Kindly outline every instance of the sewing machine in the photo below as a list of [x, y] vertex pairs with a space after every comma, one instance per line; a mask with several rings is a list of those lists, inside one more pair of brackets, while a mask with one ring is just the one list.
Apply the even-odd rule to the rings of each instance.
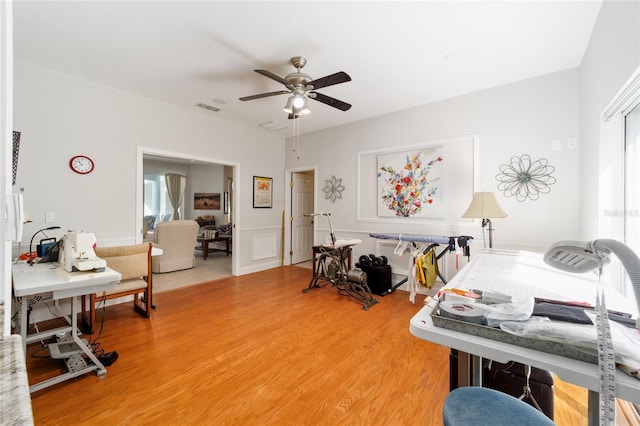
[[364, 310], [368, 310], [369, 307], [378, 302], [373, 296], [366, 282], [366, 274], [360, 270], [351, 270], [349, 269], [352, 246], [363, 242], [357, 239], [336, 239], [332, 226], [331, 227], [330, 213], [312, 213], [304, 216], [325, 216], [328, 220], [330, 231], [330, 239], [328, 238], [324, 245], [319, 248], [317, 262], [314, 257], [315, 270], [309, 286], [302, 290], [305, 293], [314, 288], [322, 287], [320, 281], [327, 283], [331, 283], [337, 289], [339, 294], [351, 297], [362, 303]]
[[95, 234], [91, 233], [72, 231], [68, 231], [61, 241], [61, 247], [60, 251], [59, 262], [67, 272], [86, 271], [101, 272], [105, 270], [106, 265], [106, 261], [98, 257], [95, 253], [93, 248], [96, 242]]

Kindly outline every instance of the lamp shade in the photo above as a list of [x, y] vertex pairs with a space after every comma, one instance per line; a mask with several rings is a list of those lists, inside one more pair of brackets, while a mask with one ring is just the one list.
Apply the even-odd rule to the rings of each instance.
[[293, 101], [294, 99], [292, 95], [291, 97], [289, 97], [286, 104], [284, 108], [284, 111], [289, 113], [293, 113]]
[[506, 213], [500, 206], [497, 201], [493, 192], [476, 192], [470, 205], [467, 210], [462, 216], [462, 218], [503, 218], [508, 217]]

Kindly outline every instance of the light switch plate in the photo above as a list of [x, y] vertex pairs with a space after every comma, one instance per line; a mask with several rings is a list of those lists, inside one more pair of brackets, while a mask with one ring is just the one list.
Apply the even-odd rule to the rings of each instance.
[[46, 212], [45, 215], [45, 223], [51, 223], [55, 222], [55, 212]]

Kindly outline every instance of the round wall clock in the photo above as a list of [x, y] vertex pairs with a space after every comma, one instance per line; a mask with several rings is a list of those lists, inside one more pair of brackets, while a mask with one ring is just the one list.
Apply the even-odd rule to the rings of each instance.
[[94, 163], [92, 159], [86, 156], [82, 155], [77, 155], [72, 157], [69, 163], [70, 168], [75, 172], [79, 174], [86, 174], [91, 173], [94, 169]]

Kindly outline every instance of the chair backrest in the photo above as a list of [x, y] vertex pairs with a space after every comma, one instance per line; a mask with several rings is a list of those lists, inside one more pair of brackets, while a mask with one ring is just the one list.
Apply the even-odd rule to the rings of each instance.
[[154, 273], [159, 272], [170, 272], [176, 270], [191, 268], [195, 266], [195, 248], [197, 244], [197, 239], [199, 227], [198, 223], [194, 220], [175, 220], [177, 221], [162, 222], [157, 225], [154, 231], [154, 245], [163, 250], [163, 254], [153, 257], [152, 261]]
[[106, 261], [108, 267], [120, 273], [123, 281], [128, 279], [139, 278], [150, 275], [150, 255], [151, 245], [147, 243], [133, 245], [110, 247], [99, 247], [95, 249], [96, 255]]
[[154, 231], [154, 242], [167, 254], [178, 252], [190, 251], [193, 256], [193, 250], [197, 243], [197, 237], [199, 226], [195, 220], [177, 220], [176, 221], [162, 222], [157, 225]]

